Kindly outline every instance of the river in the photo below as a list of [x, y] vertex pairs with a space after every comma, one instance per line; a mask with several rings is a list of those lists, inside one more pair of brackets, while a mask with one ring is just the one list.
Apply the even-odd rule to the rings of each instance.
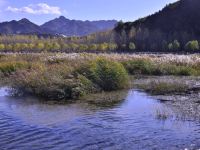
[[133, 89], [128, 91], [126, 96], [123, 101], [108, 107], [99, 106], [95, 106], [91, 104], [78, 102], [66, 104], [52, 104], [42, 102], [33, 97], [24, 97], [22, 98], [10, 97], [6, 89], [2, 88], [0, 91], [0, 149], [3, 150], [65, 150], [88, 150], [101, 149], [112, 150], [153, 149], [196, 149], [200, 147], [200, 123], [193, 121], [177, 119], [175, 117], [159, 118], [158, 111], [165, 110], [173, 114], [173, 110], [169, 106], [162, 103], [143, 92], [138, 91]]

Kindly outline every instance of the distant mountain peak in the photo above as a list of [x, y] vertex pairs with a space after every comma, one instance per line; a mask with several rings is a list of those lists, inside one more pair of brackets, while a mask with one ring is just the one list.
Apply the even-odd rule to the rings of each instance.
[[90, 34], [96, 32], [104, 31], [109, 29], [113, 29], [115, 25], [118, 22], [115, 20], [110, 20], [104, 21], [106, 20], [96, 21], [90, 21], [72, 20], [68, 19], [63, 16], [60, 16], [60, 17], [53, 20], [47, 22], [42, 25], [41, 28], [48, 31], [51, 31], [51, 33], [62, 34], [62, 35], [71, 36], [82, 36]]
[[17, 22], [31, 23], [31, 21], [26, 18], [22, 18], [22, 19]]
[[32, 34], [34, 33], [39, 34], [43, 33], [43, 32], [40, 27], [40, 26], [37, 25], [28, 20], [29, 19], [24, 18], [18, 21], [14, 20], [13, 21], [0, 23], [0, 33], [5, 34]]
[[61, 16], [57, 19], [67, 20], [67, 18], [63, 16]]

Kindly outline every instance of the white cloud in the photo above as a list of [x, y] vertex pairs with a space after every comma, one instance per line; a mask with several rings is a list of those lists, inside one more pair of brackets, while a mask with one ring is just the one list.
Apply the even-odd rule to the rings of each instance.
[[37, 15], [46, 14], [61, 15], [62, 13], [61, 9], [59, 7], [55, 6], [49, 6], [48, 4], [44, 3], [40, 3], [38, 4], [31, 4], [27, 6], [19, 8], [9, 6], [6, 10], [12, 12], [19, 13], [17, 12], [22, 13], [37, 14]]

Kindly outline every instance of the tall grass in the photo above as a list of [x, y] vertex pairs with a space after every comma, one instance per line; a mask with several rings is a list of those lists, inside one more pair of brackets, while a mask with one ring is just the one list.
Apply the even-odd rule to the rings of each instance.
[[[128, 73], [132, 75], [174, 75], [181, 76], [200, 75], [200, 63], [198, 55], [183, 56], [175, 55], [173, 59], [168, 55], [146, 55], [108, 54], [88, 54], [84, 53], [80, 54], [60, 54], [62, 53], [52, 54], [47, 53], [45, 54], [30, 54], [8, 55], [0, 55], [0, 75], [4, 74], [2, 78], [8, 78], [11, 87], [21, 92], [28, 93], [48, 98], [49, 99], [68, 99], [72, 98], [75, 99], [80, 97], [89, 93], [94, 93], [100, 91], [109, 91], [121, 89], [129, 87], [129, 80]], [[168, 89], [173, 89], [171, 85], [161, 84], [153, 84], [151, 85], [156, 85], [152, 88], [156, 91], [160, 91]], [[175, 90], [179, 89], [178, 86]]]
[[65, 99], [75, 99], [85, 95], [89, 93], [92, 93], [103, 90], [104, 91], [110, 91], [125, 88], [128, 86], [128, 75], [123, 65], [117, 62], [113, 62], [105, 59], [95, 59], [97, 60], [87, 61], [85, 60], [84, 62], [80, 61], [79, 62], [72, 60], [63, 60], [53, 61], [48, 60], [45, 62], [38, 62], [34, 64], [35, 60], [31, 62], [26, 62], [32, 64], [30, 68], [24, 68], [20, 70], [16, 70], [15, 73], [10, 76], [10, 84], [12, 88], [17, 89], [17, 92], [22, 93], [28, 93], [36, 95], [50, 99], [58, 99], [56, 100]]
[[154, 62], [151, 60], [139, 59], [135, 59], [137, 60], [131, 60], [122, 62], [122, 63], [129, 73], [133, 75], [154, 75], [158, 76], [163, 75], [167, 75], [184, 76], [189, 76], [193, 75], [196, 76], [200, 75], [200, 66], [190, 65], [183, 64], [169, 63], [160, 63]]

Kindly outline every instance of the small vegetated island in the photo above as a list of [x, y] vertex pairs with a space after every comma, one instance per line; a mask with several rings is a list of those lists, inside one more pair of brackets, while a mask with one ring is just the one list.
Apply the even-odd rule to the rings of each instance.
[[[49, 28], [48, 24], [54, 25], [58, 25], [59, 19], [63, 21], [70, 22], [66, 18], [62, 17], [56, 19], [42, 26], [37, 26], [25, 19], [0, 24], [2, 34], [0, 37], [0, 75], [3, 83], [12, 89], [13, 93], [18, 95], [25, 94], [31, 94], [48, 99], [58, 100], [77, 99], [87, 94], [108, 91], [118, 90], [131, 87], [130, 75], [139, 76], [159, 76], [163, 75], [186, 76], [200, 76], [200, 59], [199, 55], [200, 49], [199, 45], [200, 37], [200, 12], [200, 4], [199, 0], [181, 0], [169, 5], [160, 11], [147, 17], [139, 19], [134, 22], [126, 22], [128, 23], [118, 22], [113, 29], [105, 31], [97, 30], [97, 25], [94, 31], [100, 31], [86, 35], [77, 31], [75, 36], [71, 33], [64, 30], [61, 34], [53, 30], [53, 27]], [[187, 87], [183, 86], [175, 86], [162, 83], [163, 84], [152, 84], [152, 89], [147, 86], [142, 88], [153, 93], [160, 92], [167, 88], [167, 91], [177, 92], [186, 91]], [[182, 53], [182, 55], [178, 54], [131, 54], [135, 52], [153, 52]], [[187, 52], [196, 54], [183, 54]], [[65, 32], [68, 36], [62, 36]], [[111, 21], [112, 25], [117, 22]], [[20, 34], [15, 33], [20, 30]], [[28, 25], [31, 27], [23, 28]]]
[[[77, 99], [87, 94], [100, 92], [103, 91], [110, 91], [124, 89], [130, 87], [130, 75], [139, 76], [147, 75], [154, 76], [166, 75], [185, 76], [200, 76], [200, 60], [199, 55], [174, 55], [170, 54], [156, 55], [115, 54], [95, 54], [81, 53], [67, 54], [59, 53], [55, 54], [45, 53], [43, 54], [21, 54], [1, 55], [0, 60], [0, 64], [1, 78], [7, 85], [13, 89], [14, 94], [32, 94], [49, 99], [50, 100]], [[164, 85], [163, 90], [166, 88], [176, 88], [176, 86], [172, 86]], [[155, 89], [159, 87], [156, 85]]]

